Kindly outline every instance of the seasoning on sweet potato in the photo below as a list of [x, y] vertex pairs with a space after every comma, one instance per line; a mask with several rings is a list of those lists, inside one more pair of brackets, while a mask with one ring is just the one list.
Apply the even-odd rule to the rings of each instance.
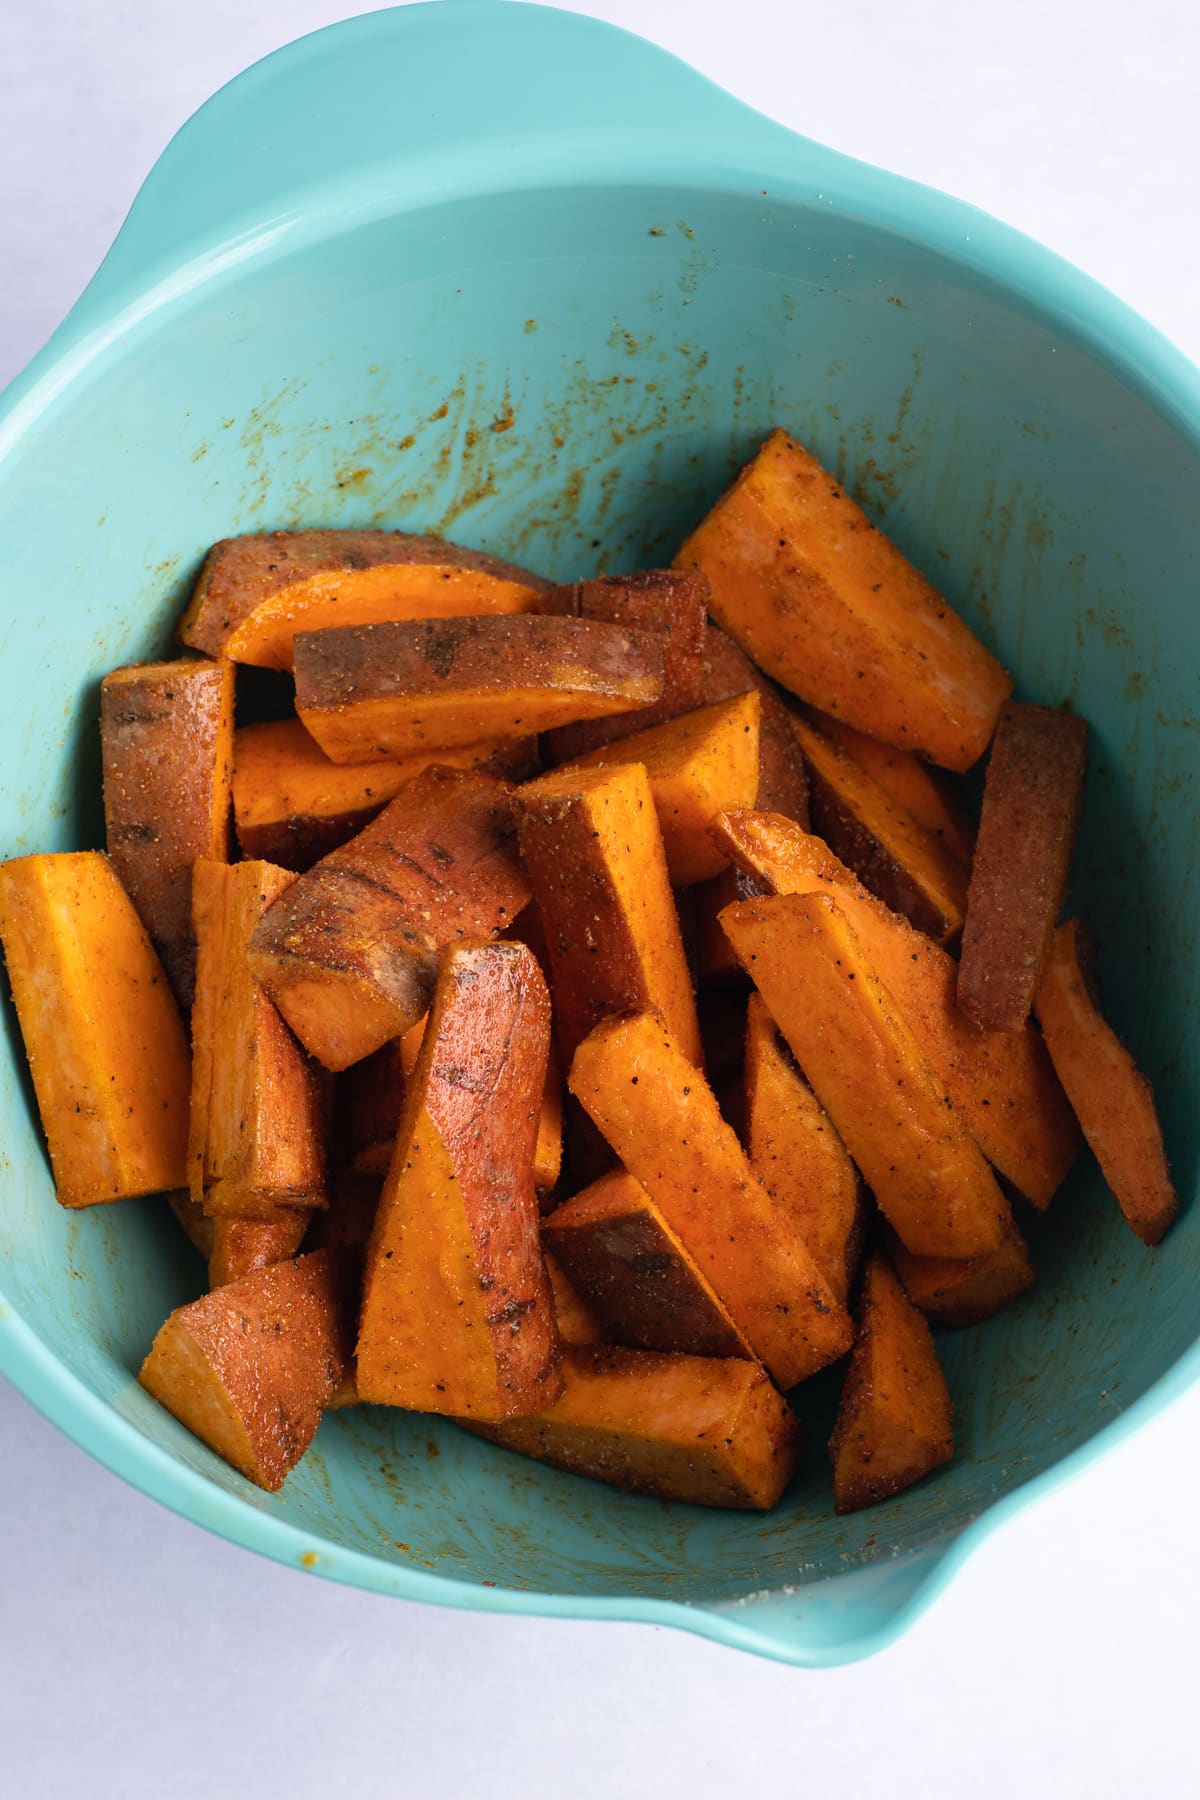
[[367, 1253], [357, 1360], [357, 1391], [365, 1401], [493, 1420], [541, 1409], [561, 1391], [558, 1336], [539, 1239], [533, 1156], [550, 1036], [550, 1002], [537, 960], [524, 944], [467, 942], [445, 950], [403, 1121]]
[[293, 1259], [301, 1248], [313, 1214], [302, 1209], [280, 1207], [272, 1220], [225, 1216], [212, 1218], [212, 1242], [209, 1260], [209, 1287], [213, 1289], [236, 1282], [260, 1269]]
[[144, 927], [106, 856], [93, 851], [25, 856], [0, 864], [0, 929], [12, 992], [47, 1143], [59, 1203], [72, 1209], [186, 1186], [189, 1049], [175, 999]]
[[576, 1050], [569, 1084], [633, 1176], [640, 1182], [708, 1280], [751, 1347], [783, 1389], [790, 1387], [845, 1352], [852, 1338], [849, 1318], [830, 1290], [791, 1221], [757, 1179], [706, 1081], [655, 1017], [645, 1014], [602, 1022]]
[[1094, 950], [1089, 934], [1078, 920], [1071, 920], [1054, 932], [1033, 1002], [1053, 1064], [1106, 1180], [1130, 1226], [1147, 1245], [1158, 1245], [1175, 1217], [1180, 1203], [1171, 1178], [1151, 1086], [1101, 1013]]
[[190, 1007], [194, 987], [195, 949], [191, 924], [191, 873], [198, 858], [228, 860], [232, 761], [234, 684], [232, 668], [194, 659], [116, 669], [101, 684], [101, 738], [107, 847], [113, 866], [149, 933], [182, 1007]]
[[297, 714], [331, 760], [344, 762], [392, 759], [487, 741], [516, 741], [567, 722], [631, 711], [662, 695], [663, 640], [655, 634], [583, 619], [528, 615], [516, 617], [476, 617], [352, 627], [297, 633], [294, 656]]
[[833, 1461], [836, 1511], [842, 1515], [890, 1498], [951, 1458], [954, 1450], [951, 1402], [927, 1322], [906, 1295], [899, 1279], [883, 1257], [875, 1254], [867, 1263], [856, 1321], [856, 1338], [829, 1447]]
[[913, 1253], [967, 1258], [998, 1248], [1009, 1211], [994, 1176], [839, 905], [830, 895], [809, 893], [750, 900], [733, 906], [721, 917], [741, 962], [757, 986], [800, 1066], [891, 1224]]
[[550, 1251], [546, 1250], [543, 1242], [544, 1262], [551, 1290], [559, 1338], [562, 1345], [597, 1345], [604, 1343], [604, 1334], [593, 1312], [569, 1280], [561, 1266]]
[[595, 768], [640, 762], [646, 769], [662, 836], [670, 881], [678, 888], [717, 876], [726, 864], [708, 831], [709, 822], [721, 810], [752, 805], [758, 788], [760, 700], [753, 690], [737, 698], [682, 715], [575, 760], [571, 768]]
[[981, 1029], [1016, 1032], [1027, 1023], [1038, 978], [1065, 896], [1071, 859], [1081, 814], [1087, 755], [1087, 723], [1063, 710], [1013, 702], [1002, 713], [987, 770], [979, 831], [971, 873], [957, 988], [960, 1007]]
[[252, 973], [248, 952], [254, 930], [266, 909], [297, 878], [262, 861], [229, 865], [201, 860], [194, 870], [193, 914], [198, 949], [196, 995], [192, 1016], [193, 1058], [188, 1152], [190, 1192], [209, 1214], [273, 1222], [280, 1207], [311, 1208], [325, 1203], [326, 1142], [331, 1093], [328, 1077], [304, 1053]]
[[831, 740], [869, 776], [895, 806], [912, 817], [926, 831], [933, 835], [965, 867], [970, 867], [976, 834], [973, 820], [951, 785], [954, 778], [928, 764], [914, 753], [887, 744], [860, 731], [843, 720], [814, 710], [812, 722], [824, 738]]
[[706, 580], [692, 572], [649, 571], [626, 576], [600, 578], [554, 589], [540, 601], [538, 610], [594, 620], [659, 635], [663, 641], [663, 691], [658, 700], [630, 712], [561, 726], [547, 735], [546, 748], [550, 761], [557, 762], [578, 757], [701, 705], [702, 664], [709, 594]]
[[264, 916], [254, 934], [250, 961], [255, 973], [305, 1047], [330, 1070], [341, 1071], [417, 1023], [429, 1006], [439, 948], [454, 940], [503, 930], [527, 902], [531, 892], [517, 852], [511, 814], [511, 789], [496, 779], [479, 773], [433, 767], [407, 784], [368, 828], [299, 877]]
[[538, 1414], [483, 1428], [473, 1423], [470, 1428], [490, 1441], [563, 1470], [663, 1500], [730, 1508], [770, 1510], [782, 1496], [797, 1465], [802, 1435], [798, 1419], [758, 1365], [745, 1360], [704, 1358], [617, 1348], [571, 1346], [563, 1350], [564, 1389], [560, 1399]]
[[172, 1212], [191, 1245], [207, 1263], [212, 1249], [214, 1222], [197, 1202], [193, 1201], [188, 1189], [179, 1189], [168, 1194], [167, 1199]]
[[622, 1169], [613, 1170], [559, 1206], [543, 1225], [543, 1240], [598, 1319], [608, 1342], [640, 1349], [683, 1352], [701, 1356], [753, 1358], [753, 1352], [705, 1276], [639, 1182]]
[[1034, 1282], [1034, 1271], [1026, 1245], [1014, 1220], [1008, 1220], [1000, 1248], [983, 1256], [966, 1260], [912, 1256], [897, 1239], [892, 1247], [892, 1263], [911, 1301], [928, 1317], [942, 1324], [964, 1328], [985, 1321], [1028, 1290]]
[[492, 557], [435, 539], [388, 531], [306, 530], [249, 535], [222, 540], [209, 551], [179, 629], [180, 640], [210, 656], [282, 670], [292, 667], [292, 641], [296, 630], [417, 618], [527, 611], [551, 585], [525, 570]]
[[160, 1329], [138, 1375], [143, 1386], [186, 1427], [247, 1478], [268, 1491], [278, 1490], [315, 1435], [322, 1411], [341, 1380], [350, 1357], [352, 1294], [347, 1293], [347, 1271], [341, 1260], [323, 1251], [261, 1268], [174, 1311]]
[[799, 717], [792, 724], [807, 761], [810, 781], [810, 807], [814, 830], [875, 894], [934, 941], [952, 950], [960, 937], [966, 905], [967, 875], [961, 863], [942, 843], [887, 797], [882, 788], [847, 754]]
[[1044, 1209], [1072, 1167], [1080, 1148], [1079, 1130], [1038, 1034], [1032, 1027], [1017, 1033], [982, 1033], [958, 1008], [955, 991], [955, 961], [864, 889], [821, 840], [801, 832], [791, 821], [758, 813], [723, 814], [712, 829], [724, 851], [768, 892], [832, 894], [975, 1139], [991, 1162], [1033, 1204]]
[[867, 519], [836, 479], [786, 433], [776, 429], [680, 550], [676, 566], [701, 569], [711, 581], [713, 616], [765, 671], [803, 699], [865, 731], [950, 769], [968, 769], [986, 749], [1012, 679], [932, 586]]
[[694, 1000], [648, 778], [642, 764], [627, 764], [613, 768], [554, 771], [517, 791], [515, 806], [521, 849], [542, 917], [551, 969], [559, 1053], [567, 1067], [579, 1043], [606, 1015], [649, 1010], [658, 1014], [693, 1062], [701, 1056]]
[[706, 627], [700, 702], [710, 705], [752, 691], [758, 694], [760, 703], [759, 780], [755, 806], [791, 817], [807, 827], [809, 822], [807, 777], [803, 758], [791, 727], [791, 717], [776, 689], [726, 633], [711, 624]]
[[761, 996], [754, 992], [748, 1004], [745, 1059], [745, 1141], [751, 1165], [779, 1206], [786, 1210], [832, 1291], [841, 1303], [846, 1304], [862, 1244], [867, 1208], [861, 1180], [837, 1131], [790, 1055]]

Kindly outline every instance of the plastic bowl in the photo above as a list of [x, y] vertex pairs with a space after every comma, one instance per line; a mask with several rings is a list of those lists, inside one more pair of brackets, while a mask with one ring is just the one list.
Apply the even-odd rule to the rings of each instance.
[[[1196, 1170], [1196, 572], [1200, 567], [1200, 376], [1125, 307], [1048, 253], [965, 206], [835, 155], [758, 116], [658, 49], [586, 18], [489, 0], [361, 17], [289, 46], [221, 91], [178, 135], [148, 179], [109, 257], [64, 327], [7, 395], [0, 418], [0, 550], [7, 603], [0, 668], [0, 853], [98, 843], [97, 678], [114, 663], [162, 654], [203, 548], [227, 532], [315, 523], [410, 526], [495, 549], [561, 578], [664, 559], [772, 423], [782, 423], [815, 448], [1015, 669], [1026, 697], [1075, 704], [1094, 725], [1093, 767], [1075, 893], [1106, 944], [1110, 1009], [1157, 1086], [1182, 1192]], [[1135, 1240], [1091, 1166], [1030, 1226], [1040, 1277], [1034, 1293], [986, 1327], [942, 1340], [961, 1446], [950, 1468], [880, 1510], [835, 1520], [820, 1443], [832, 1403], [827, 1381], [804, 1391], [814, 1445], [808, 1472], [779, 1512], [762, 1518], [664, 1506], [539, 1468], [428, 1418], [372, 1408], [330, 1418], [281, 1495], [267, 1498], [214, 1458], [139, 1389], [133, 1374], [167, 1310], [197, 1291], [198, 1269], [159, 1200], [69, 1215], [55, 1205], [14, 1019], [6, 1012], [0, 1091], [4, 1160], [0, 1229], [0, 1368], [77, 1442], [144, 1491], [239, 1543], [348, 1583], [453, 1605], [670, 1623], [802, 1665], [841, 1662], [875, 1649], [914, 1615], [988, 1528], [1195, 1378], [1200, 1214], [1192, 1206], [1157, 1254]]]

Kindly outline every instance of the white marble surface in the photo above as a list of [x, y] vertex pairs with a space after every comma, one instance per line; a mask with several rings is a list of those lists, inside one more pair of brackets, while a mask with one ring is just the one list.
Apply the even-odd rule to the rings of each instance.
[[[457, 1614], [364, 1596], [257, 1560], [181, 1522], [96, 1467], [1, 1384], [0, 1793], [22, 1800], [198, 1800], [327, 1796], [593, 1800], [812, 1793], [834, 1800], [875, 1791], [888, 1799], [969, 1789], [975, 1800], [1194, 1795], [1200, 1775], [1194, 1728], [1200, 1564], [1193, 1519], [1200, 1476], [1200, 1394], [992, 1539], [910, 1636], [875, 1661], [821, 1676], [800, 1675], [669, 1632]], [[1193, 0], [989, 0], [845, 0], [833, 7], [792, 0], [600, 0], [585, 9], [655, 37], [766, 110], [834, 145], [968, 196], [1051, 244], [1100, 277], [1200, 358], [1200, 235], [1194, 231], [1194, 172], [1200, 164], [1200, 16]], [[355, 9], [329, 0], [156, 0], [0, 0], [0, 383], [17, 371], [70, 304], [108, 244], [138, 183], [170, 132], [215, 86], [276, 43]]]

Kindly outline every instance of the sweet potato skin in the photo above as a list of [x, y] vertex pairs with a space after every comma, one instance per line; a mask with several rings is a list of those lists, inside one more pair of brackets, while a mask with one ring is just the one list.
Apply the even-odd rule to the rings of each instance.
[[731, 1508], [769, 1510], [780, 1500], [795, 1469], [801, 1442], [800, 1423], [757, 1364], [744, 1361], [657, 1354], [618, 1348], [571, 1346], [563, 1350], [564, 1389], [560, 1400], [542, 1413], [491, 1428], [470, 1427], [491, 1441], [561, 1469], [664, 1500]]
[[299, 877], [263, 918], [252, 939], [251, 966], [302, 1043], [329, 1069], [341, 1071], [412, 1027], [428, 1009], [440, 947], [452, 941], [499, 931], [513, 920], [530, 898], [530, 886], [517, 853], [511, 810], [511, 790], [492, 776], [433, 767], [407, 784], [368, 828]]
[[834, 1468], [835, 1509], [841, 1515], [887, 1500], [951, 1458], [954, 1450], [951, 1404], [927, 1322], [909, 1300], [897, 1276], [883, 1257], [875, 1254], [867, 1264], [858, 1311], [856, 1337], [830, 1447]]
[[1071, 857], [1081, 815], [1087, 756], [1087, 723], [1063, 710], [1013, 702], [1001, 714], [986, 776], [981, 819], [971, 874], [957, 988], [960, 1007], [982, 1030], [1017, 1031], [1027, 1023], [1040, 970], [1065, 897]]
[[59, 1203], [76, 1208], [187, 1186], [188, 1044], [173, 994], [144, 927], [107, 858], [96, 851], [27, 856], [0, 864], [0, 939], [45, 1133]]
[[932, 586], [865, 517], [837, 480], [786, 433], [776, 429], [678, 553], [676, 566], [702, 569], [712, 585], [712, 614], [768, 674], [812, 705], [945, 767], [960, 770], [970, 767], [987, 747], [1001, 706], [1013, 687], [1009, 676]]
[[194, 986], [195, 950], [191, 927], [191, 873], [197, 859], [228, 860], [233, 738], [233, 670], [194, 659], [116, 669], [101, 684], [101, 739], [107, 847], [113, 866], [149, 933], [183, 1009], [190, 1007]]
[[1035, 993], [1035, 1008], [1053, 1064], [1110, 1188], [1131, 1228], [1149, 1247], [1159, 1244], [1175, 1217], [1180, 1203], [1171, 1176], [1151, 1086], [1100, 1011], [1094, 945], [1080, 920], [1071, 920], [1055, 930]]
[[965, 1327], [984, 1322], [1032, 1287], [1035, 1276], [1029, 1253], [1015, 1221], [1008, 1221], [1001, 1246], [993, 1253], [966, 1261], [912, 1256], [897, 1239], [890, 1247], [891, 1261], [910, 1299], [926, 1317], [948, 1326]]
[[561, 1392], [557, 1328], [539, 1238], [533, 1155], [549, 1044], [550, 1002], [537, 960], [524, 944], [465, 942], [446, 949], [397, 1144], [368, 1247], [357, 1355], [357, 1389], [364, 1400], [494, 1421], [542, 1408]]
[[660, 698], [663, 689], [663, 640], [657, 636], [595, 621], [525, 614], [517, 617], [477, 617], [353, 627], [297, 634], [294, 651], [297, 714], [331, 759], [339, 762], [400, 758], [483, 741], [516, 741], [566, 722], [630, 711]]

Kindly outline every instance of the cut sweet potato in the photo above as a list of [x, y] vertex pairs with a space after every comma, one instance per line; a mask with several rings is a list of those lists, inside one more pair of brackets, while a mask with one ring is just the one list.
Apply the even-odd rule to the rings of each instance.
[[752, 1350], [693, 1258], [640, 1184], [623, 1169], [610, 1172], [563, 1204], [543, 1223], [543, 1240], [598, 1319], [608, 1342], [646, 1350], [677, 1351], [703, 1356], [753, 1358]]
[[406, 757], [479, 742], [516, 741], [566, 722], [630, 711], [657, 699], [662, 694], [663, 640], [659, 636], [589, 620], [529, 615], [521, 617], [469, 617], [436, 622], [387, 624], [298, 633], [295, 644], [296, 709], [300, 718], [331, 759], [342, 763]]
[[954, 778], [933, 767], [911, 752], [880, 742], [841, 720], [814, 710], [812, 722], [824, 738], [831, 740], [871, 778], [893, 804], [933, 836], [963, 865], [969, 868], [973, 853], [976, 831], [968, 811], [951, 787]]
[[211, 1290], [236, 1282], [260, 1269], [292, 1259], [300, 1249], [313, 1214], [297, 1208], [280, 1208], [272, 1221], [219, 1216], [212, 1220], [212, 1242], [209, 1260], [209, 1285]]
[[796, 1468], [801, 1442], [800, 1422], [755, 1362], [641, 1352], [627, 1349], [572, 1346], [563, 1351], [564, 1390], [560, 1399], [542, 1413], [494, 1427], [471, 1427], [490, 1441], [563, 1470], [665, 1500], [720, 1507], [768, 1510], [778, 1503]]
[[532, 1161], [550, 1034], [550, 1002], [537, 960], [524, 944], [466, 942], [446, 949], [396, 1149], [368, 1248], [357, 1358], [357, 1389], [364, 1400], [492, 1420], [540, 1410], [561, 1391], [554, 1309], [540, 1247]]
[[288, 872], [258, 861], [229, 865], [201, 860], [194, 870], [193, 914], [198, 949], [189, 1140], [189, 1183], [192, 1196], [209, 1214], [273, 1222], [281, 1205], [310, 1209], [325, 1202], [326, 1144], [331, 1096], [329, 1078], [304, 1053], [252, 973], [248, 955], [251, 938], [264, 912], [297, 879]]
[[552, 1254], [544, 1249], [544, 1261], [551, 1290], [559, 1337], [562, 1345], [598, 1345], [604, 1343], [604, 1334], [594, 1314], [584, 1301]]
[[835, 898], [952, 1101], [987, 1157], [1032, 1204], [1044, 1209], [1073, 1164], [1081, 1146], [1078, 1128], [1038, 1033], [1029, 1027], [1018, 1033], [982, 1033], [958, 1008], [955, 990], [957, 967], [955, 961], [866, 891], [820, 840], [802, 832], [789, 820], [753, 813], [725, 815], [713, 824], [715, 837], [728, 855], [770, 893], [828, 893]]
[[138, 1376], [143, 1386], [193, 1433], [251, 1481], [269, 1491], [276, 1491], [311, 1443], [324, 1408], [344, 1375], [350, 1352], [352, 1295], [347, 1292], [346, 1269], [339, 1259], [324, 1251], [262, 1268], [173, 1312], [159, 1331]]
[[967, 876], [962, 864], [943, 844], [892, 801], [855, 761], [799, 717], [792, 724], [809, 768], [810, 807], [814, 830], [881, 900], [941, 946], [953, 949], [960, 938], [966, 906]]
[[431, 768], [407, 784], [368, 828], [299, 877], [264, 917], [255, 932], [250, 964], [302, 1043], [330, 1070], [342, 1070], [413, 1026], [428, 1009], [439, 948], [453, 940], [502, 930], [530, 899], [530, 889], [517, 852], [511, 815], [511, 790], [498, 780], [475, 772]]
[[828, 1287], [793, 1224], [758, 1181], [707, 1083], [655, 1017], [645, 1014], [629, 1019], [609, 1019], [597, 1027], [576, 1051], [569, 1086], [699, 1266], [753, 1350], [783, 1388], [790, 1387], [845, 1352], [852, 1337], [849, 1318]]
[[175, 1000], [143, 925], [106, 856], [92, 851], [28, 856], [0, 864], [0, 934], [60, 1204], [73, 1209], [186, 1186], [189, 1050]]
[[233, 736], [233, 669], [188, 660], [121, 668], [110, 673], [101, 684], [101, 738], [107, 846], [112, 863], [157, 949], [182, 1007], [190, 1008], [194, 986], [195, 954], [191, 920], [191, 873], [198, 858], [228, 860]]
[[845, 1305], [856, 1268], [866, 1222], [866, 1201], [860, 1178], [835, 1127], [795, 1064], [760, 995], [751, 994], [747, 1014], [745, 1065], [745, 1140], [751, 1164], [778, 1205], [788, 1213], [835, 1296]]
[[731, 907], [721, 918], [741, 962], [756, 984], [803, 1071], [881, 1207], [906, 1246], [916, 1254], [970, 1257], [997, 1249], [1009, 1210], [991, 1171], [837, 902], [825, 893], [748, 900]]
[[648, 778], [642, 765], [630, 764], [608, 769], [555, 771], [520, 789], [515, 797], [521, 852], [532, 880], [545, 931], [552, 976], [559, 1053], [567, 1066], [579, 1042], [606, 1015], [647, 1010], [656, 1012], [693, 1062], [701, 1056], [694, 1000]]
[[946, 1325], [964, 1327], [985, 1321], [1028, 1290], [1035, 1280], [1028, 1250], [1015, 1221], [1009, 1221], [999, 1250], [968, 1260], [917, 1257], [910, 1254], [897, 1239], [892, 1248], [892, 1261], [911, 1301], [928, 1317]]
[[857, 1317], [856, 1337], [830, 1446], [833, 1461], [836, 1511], [842, 1515], [890, 1498], [951, 1458], [954, 1450], [951, 1403], [928, 1325], [883, 1257], [876, 1254], [867, 1263]]
[[178, 630], [181, 641], [209, 655], [286, 671], [292, 667], [292, 640], [297, 630], [405, 619], [529, 611], [551, 585], [524, 569], [437, 539], [383, 531], [310, 530], [254, 534], [220, 541], [209, 552]]
[[640, 762], [646, 769], [662, 836], [670, 881], [678, 888], [718, 875], [726, 864], [708, 831], [709, 822], [720, 810], [753, 805], [759, 782], [759, 728], [761, 708], [758, 693], [751, 691], [737, 698], [682, 715], [578, 759], [571, 767], [595, 768]]
[[187, 1189], [180, 1189], [170, 1193], [167, 1197], [171, 1210], [188, 1240], [201, 1257], [207, 1262], [211, 1253], [213, 1241], [214, 1222], [204, 1211], [202, 1206], [193, 1201]]
[[1158, 1245], [1176, 1215], [1179, 1203], [1170, 1173], [1151, 1086], [1101, 1013], [1093, 945], [1080, 921], [1073, 919], [1054, 932], [1035, 995], [1036, 1011], [1052, 1061], [1107, 1182], [1130, 1226], [1147, 1245]]
[[713, 615], [765, 671], [808, 702], [882, 739], [951, 769], [968, 769], [985, 750], [1013, 681], [935, 589], [867, 519], [834, 477], [785, 432], [776, 430], [680, 550], [676, 565], [701, 569], [711, 581]]
[[792, 730], [790, 714], [775, 688], [729, 636], [710, 623], [705, 630], [703, 670], [700, 700], [709, 705], [752, 691], [758, 694], [760, 703], [759, 782], [755, 806], [793, 818], [806, 827], [809, 822], [807, 777], [803, 758]]
[[988, 766], [978, 838], [971, 873], [957, 989], [961, 1009], [981, 1028], [996, 1031], [1019, 1031], [1028, 1020], [1040, 971], [1065, 897], [1071, 857], [1081, 815], [1087, 756], [1087, 722], [1061, 710], [1012, 702], [1003, 710]]

